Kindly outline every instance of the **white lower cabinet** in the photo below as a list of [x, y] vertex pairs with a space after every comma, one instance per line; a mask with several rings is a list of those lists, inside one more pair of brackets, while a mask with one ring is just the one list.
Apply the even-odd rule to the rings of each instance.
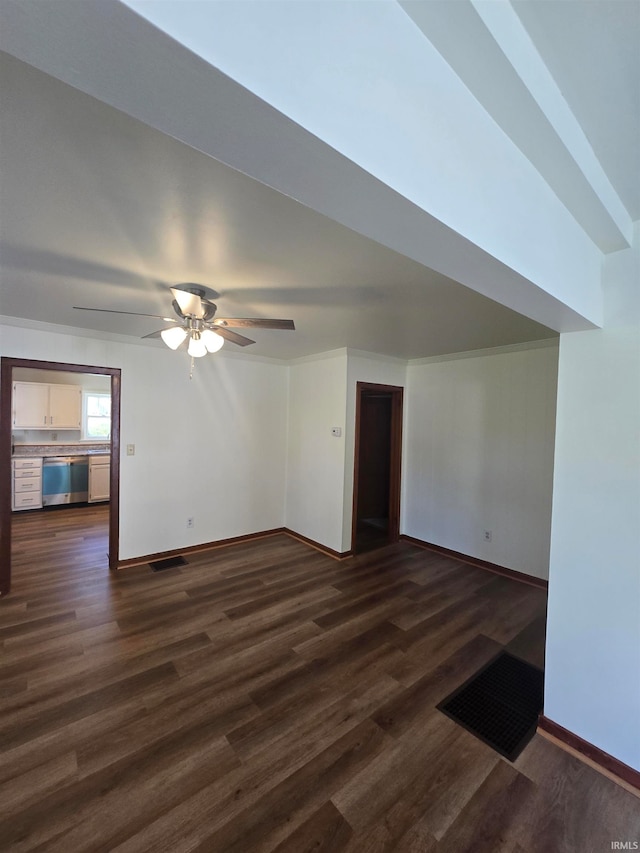
[[29, 457], [27, 458], [13, 458], [12, 463], [12, 509], [16, 511], [42, 507], [42, 457]]
[[89, 465], [89, 493], [88, 502], [108, 501], [110, 497], [110, 458], [108, 455], [90, 456]]

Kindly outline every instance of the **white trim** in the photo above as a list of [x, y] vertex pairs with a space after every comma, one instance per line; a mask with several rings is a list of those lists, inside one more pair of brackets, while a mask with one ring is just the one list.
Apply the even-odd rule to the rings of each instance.
[[[555, 346], [559, 346], [559, 335], [551, 338], [476, 350], [441, 354], [417, 359], [406, 359], [345, 347], [289, 359], [282, 359], [229, 350], [225, 347], [215, 354], [216, 357], [238, 359], [287, 366], [346, 356], [352, 356], [401, 365], [419, 365], [468, 358], [473, 358]], [[110, 341], [133, 345], [166, 349], [162, 342], [95, 330], [52, 324], [39, 321], [0, 315], [0, 325], [4, 325], [25, 328], [58, 334]]]
[[400, 366], [405, 366], [409, 363], [408, 359], [366, 351], [351, 348], [347, 348], [347, 355], [359, 358], [388, 363]]
[[411, 360], [408, 363], [409, 366], [443, 362], [463, 359], [474, 358], [545, 348], [559, 347], [559, 335], [557, 337], [490, 348], [446, 354]]
[[352, 357], [350, 356], [400, 365], [405, 365], [409, 363], [407, 359], [396, 357], [374, 352], [361, 350], [347, 347], [337, 349], [315, 353], [291, 359], [286, 362], [291, 365], [347, 356]]
[[338, 349], [312, 354], [291, 359], [285, 362], [291, 366], [304, 363], [314, 362], [322, 360], [344, 357], [348, 355], [348, 348], [340, 348]]
[[[23, 318], [18, 318], [0, 314], [0, 325], [24, 328], [56, 334], [109, 341], [119, 343], [165, 350], [166, 348], [162, 341], [83, 328], [55, 324]], [[250, 361], [284, 365], [288, 364], [290, 360], [281, 359], [241, 352], [235, 352], [224, 348], [214, 355], [223, 358], [242, 359]], [[178, 353], [178, 356], [183, 355], [185, 359], [189, 359], [186, 353]]]
[[0, 315], [0, 324], [10, 326], [29, 329], [63, 335], [111, 341], [136, 345], [147, 346], [149, 342], [145, 343], [136, 337], [70, 326], [54, 324], [25, 318], [17, 318], [4, 315]]

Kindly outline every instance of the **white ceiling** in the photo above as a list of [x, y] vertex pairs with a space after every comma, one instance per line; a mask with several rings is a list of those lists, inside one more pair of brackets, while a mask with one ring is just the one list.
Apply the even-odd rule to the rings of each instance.
[[[347, 228], [256, 181], [8, 55], [0, 54], [1, 126], [0, 315], [140, 338], [163, 324], [153, 319], [74, 311], [75, 305], [168, 315], [170, 300], [167, 286], [186, 281], [203, 283], [219, 291], [218, 315], [292, 318], [297, 332], [251, 331], [257, 344], [244, 352], [286, 359], [347, 347], [404, 358], [417, 358], [549, 338], [555, 332]], [[564, 32], [565, 46], [546, 34], [556, 7], [577, 7], [577, 3], [517, 3], [517, 10], [536, 42], [590, 138], [605, 115], [623, 138], [614, 145], [605, 138], [591, 141], [619, 194], [633, 211], [640, 195], [628, 177], [638, 153], [629, 143], [638, 127], [638, 110], [627, 109], [628, 92], [615, 110], [616, 97], [599, 97], [590, 105], [580, 82], [570, 85], [590, 37], [583, 37], [572, 61], [565, 56], [557, 72], [553, 63], [571, 40], [571, 32]], [[590, 34], [618, 29], [593, 15]], [[627, 77], [634, 58], [621, 69], [601, 68], [602, 75]], [[557, 9], [558, 21], [567, 21], [566, 9]]]
[[635, 0], [512, 0], [512, 4], [583, 130], [603, 168], [634, 221], [640, 219], [640, 2]]

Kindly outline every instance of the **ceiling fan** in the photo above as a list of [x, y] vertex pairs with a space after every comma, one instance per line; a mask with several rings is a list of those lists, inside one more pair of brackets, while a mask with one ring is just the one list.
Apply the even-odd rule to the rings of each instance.
[[188, 340], [188, 354], [194, 359], [218, 351], [223, 345], [225, 340], [244, 347], [256, 342], [234, 331], [229, 327], [244, 328], [248, 327], [283, 330], [294, 330], [295, 326], [293, 320], [250, 318], [216, 318], [217, 306], [212, 300], [218, 296], [216, 292], [204, 286], [190, 283], [184, 283], [170, 288], [173, 298], [172, 305], [178, 319], [152, 314], [75, 306], [74, 309], [150, 317], [155, 317], [173, 325], [144, 336], [144, 338], [161, 338], [167, 346], [175, 350]]

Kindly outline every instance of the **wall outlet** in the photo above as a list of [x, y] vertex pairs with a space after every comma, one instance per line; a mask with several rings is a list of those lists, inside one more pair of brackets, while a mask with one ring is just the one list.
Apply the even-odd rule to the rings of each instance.
[[51, 435], [51, 440], [53, 441], [57, 441], [58, 437], [58, 436], [57, 432], [53, 432]]
[[492, 531], [490, 530], [485, 530], [484, 533], [484, 539], [487, 543], [492, 541]]
[[194, 517], [191, 517], [187, 518], [187, 528], [193, 528], [194, 526]]

